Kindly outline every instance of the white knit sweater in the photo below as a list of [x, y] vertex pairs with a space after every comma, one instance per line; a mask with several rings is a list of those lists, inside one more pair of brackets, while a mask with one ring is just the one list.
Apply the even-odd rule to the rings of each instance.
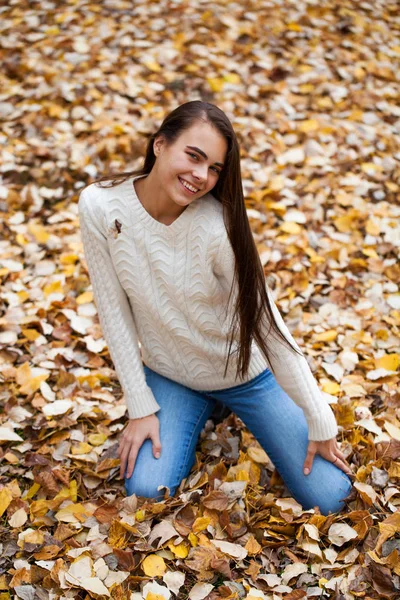
[[[127, 405], [130, 419], [156, 413], [160, 408], [145, 378], [143, 363], [164, 376], [198, 391], [209, 391], [233, 387], [254, 378], [272, 364], [277, 382], [303, 411], [307, 420], [310, 440], [325, 440], [336, 436], [338, 430], [333, 412], [321, 393], [304, 356], [297, 355], [273, 334], [266, 337], [271, 356], [269, 365], [253, 340], [248, 378], [235, 380], [235, 353], [230, 359], [227, 376], [223, 377], [232, 310], [237, 291], [236, 287], [225, 319], [225, 312], [234, 270], [234, 256], [224, 223], [221, 203], [210, 193], [192, 202], [170, 226], [154, 219], [146, 210], [136, 194], [132, 181], [142, 176], [135, 176], [114, 187], [102, 188], [92, 183], [80, 193], [78, 208], [84, 252], [100, 323]], [[299, 348], [285, 324], [267, 287], [277, 321], [286, 338]], [[237, 339], [231, 349], [239, 348]]]

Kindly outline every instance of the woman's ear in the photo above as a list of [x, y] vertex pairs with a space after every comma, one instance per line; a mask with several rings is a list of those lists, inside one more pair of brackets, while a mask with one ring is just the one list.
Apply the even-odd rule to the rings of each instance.
[[153, 151], [156, 157], [159, 156], [165, 141], [163, 137], [164, 136], [159, 135], [155, 140], [153, 144]]

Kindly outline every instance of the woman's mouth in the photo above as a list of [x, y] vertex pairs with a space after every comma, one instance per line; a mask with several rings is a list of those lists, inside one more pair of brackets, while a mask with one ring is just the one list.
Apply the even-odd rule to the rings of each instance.
[[[192, 195], [196, 194], [199, 190], [196, 188], [195, 188], [190, 184], [178, 176], [178, 178], [180, 182], [182, 187], [188, 194]], [[190, 187], [191, 189], [188, 188]]]

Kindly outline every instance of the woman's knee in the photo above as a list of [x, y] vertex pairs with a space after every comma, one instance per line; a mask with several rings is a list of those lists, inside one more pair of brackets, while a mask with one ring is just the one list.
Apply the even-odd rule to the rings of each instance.
[[302, 503], [303, 509], [306, 510], [318, 506], [322, 515], [327, 516], [330, 514], [341, 512], [345, 506], [344, 499], [350, 494], [352, 487], [352, 483], [349, 477], [343, 472], [341, 472], [338, 477], [337, 484], [330, 483], [326, 485], [319, 485], [317, 489], [311, 489]]
[[159, 500], [163, 500], [165, 493], [165, 487], [168, 487], [170, 496], [173, 496], [178, 486], [178, 485], [171, 482], [165, 479], [158, 481], [151, 477], [151, 475], [144, 478], [138, 477], [135, 478], [135, 472], [131, 477], [125, 479], [125, 488], [127, 496], [134, 495]]

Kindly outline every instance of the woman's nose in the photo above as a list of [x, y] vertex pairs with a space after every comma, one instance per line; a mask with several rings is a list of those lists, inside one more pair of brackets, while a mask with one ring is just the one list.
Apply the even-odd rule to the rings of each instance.
[[208, 167], [207, 165], [203, 166], [199, 165], [196, 169], [193, 174], [195, 179], [199, 184], [203, 184], [207, 181], [208, 171]]

